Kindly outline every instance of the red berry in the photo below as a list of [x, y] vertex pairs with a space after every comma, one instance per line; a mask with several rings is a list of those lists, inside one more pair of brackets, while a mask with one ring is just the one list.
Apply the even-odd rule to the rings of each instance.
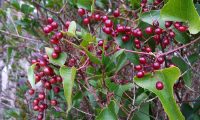
[[131, 27], [130, 26], [126, 26], [125, 29], [125, 31], [126, 33], [131, 32]]
[[103, 28], [103, 32], [105, 32], [107, 34], [111, 34], [112, 33], [112, 29], [109, 27], [104, 26]]
[[36, 111], [40, 110], [39, 109], [39, 107], [40, 106], [37, 105], [33, 106], [33, 110]]
[[48, 24], [50, 24], [54, 21], [53, 18], [48, 18], [47, 20]]
[[45, 98], [45, 94], [44, 93], [40, 93], [39, 92], [38, 97], [40, 100], [44, 100]]
[[56, 86], [56, 87], [53, 88], [54, 93], [59, 93], [60, 92], [60, 88]]
[[102, 17], [102, 21], [105, 22], [108, 18], [109, 17], [105, 15]]
[[68, 29], [70, 25], [71, 22], [70, 21], [66, 21], [65, 24], [65, 28]]
[[182, 26], [178, 27], [178, 29], [180, 32], [184, 32], [187, 31], [187, 27], [185, 26]]
[[164, 87], [163, 82], [159, 81], [157, 82], [156, 83], [156, 89], [158, 90], [162, 90]]
[[154, 33], [159, 35], [163, 33], [163, 30], [160, 28], [156, 28], [154, 32], [156, 32]]
[[140, 44], [140, 43], [139, 39], [135, 38], [134, 43], [136, 44]]
[[50, 82], [48, 81], [47, 80], [44, 84], [44, 87], [47, 89], [51, 89], [52, 87]]
[[85, 10], [86, 9], [80, 8], [78, 9], [78, 13], [81, 17], [82, 16], [86, 13]]
[[49, 32], [50, 34], [50, 30], [49, 27], [44, 27], [43, 29], [44, 33], [48, 34]]
[[52, 56], [53, 59], [57, 59], [59, 57], [59, 53], [53, 52], [51, 56]]
[[144, 77], [144, 72], [143, 71], [139, 71], [140, 72], [137, 72], [136, 76], [138, 77], [136, 78], [140, 78]]
[[116, 30], [118, 33], [122, 32], [120, 33], [125, 32], [125, 27], [121, 25], [118, 25], [116, 29]]
[[152, 34], [153, 32], [153, 28], [151, 27], [147, 27], [145, 30], [146, 34]]
[[117, 10], [114, 11], [113, 14], [114, 17], [119, 17], [120, 16], [120, 12], [118, 8]]
[[164, 58], [162, 57], [158, 57], [157, 60], [158, 63], [162, 64], [164, 62]]
[[57, 81], [55, 77], [54, 77], [52, 78], [51, 78], [49, 82], [52, 84], [55, 84]]
[[137, 65], [133, 68], [136, 68], [134, 69], [138, 71], [142, 70], [142, 66], [141, 65]]
[[46, 66], [47, 64], [46, 60], [40, 60], [39, 63], [40, 66]]
[[141, 45], [139, 44], [135, 44], [135, 47], [138, 49], [142, 48], [141, 47]]
[[171, 21], [165, 21], [165, 27], [168, 28], [174, 23]]
[[57, 76], [56, 79], [57, 82], [62, 82], [63, 81], [61, 76]]
[[35, 75], [35, 79], [36, 83], [40, 81], [41, 77], [39, 75]]
[[57, 29], [58, 27], [58, 23], [56, 22], [52, 22], [51, 25], [53, 29]]
[[37, 117], [37, 120], [42, 120], [43, 118], [43, 114], [39, 114]]
[[53, 69], [50, 67], [46, 66], [46, 68], [45, 66], [43, 70], [46, 75], [53, 75]]
[[129, 41], [129, 36], [127, 35], [123, 36], [122, 37], [122, 41], [125, 42]]
[[38, 105], [39, 103], [39, 99], [34, 99], [33, 101], [33, 105]]
[[107, 20], [106, 19], [104, 23], [106, 27], [112, 27], [113, 25], [112, 21], [108, 19]]
[[103, 46], [103, 42], [104, 44], [103, 40], [99, 40], [101, 41], [98, 41], [98, 46]]
[[62, 32], [58, 32], [56, 35], [56, 37], [59, 41], [63, 36]]
[[150, 47], [146, 47], [145, 50], [148, 54], [149, 53], [152, 51]]
[[98, 50], [97, 53], [97, 55], [101, 55], [102, 54], [102, 50]]
[[42, 111], [45, 109], [45, 105], [44, 104], [40, 104], [39, 107]]
[[138, 32], [137, 30], [136, 36], [138, 37], [142, 37], [143, 35], [141, 30], [139, 30]]
[[181, 25], [181, 23], [179, 22], [175, 22], [174, 25], [174, 27], [178, 29]]
[[146, 59], [144, 57], [140, 57], [139, 60], [140, 63], [142, 64], [146, 64]]
[[95, 13], [94, 18], [96, 21], [100, 21], [101, 19], [100, 15], [98, 14], [96, 14]]
[[158, 42], [160, 41], [160, 35], [157, 34], [153, 36], [153, 39]]
[[30, 95], [33, 95], [35, 91], [34, 89], [29, 89], [29, 91], [28, 91]]
[[55, 100], [51, 100], [51, 102], [50, 102], [52, 106], [55, 106], [59, 103]]
[[54, 28], [50, 25], [47, 25], [48, 29], [49, 27], [49, 32], [53, 31]]
[[158, 62], [154, 62], [153, 65], [154, 70], [156, 70], [160, 69], [160, 63]]
[[173, 38], [175, 37], [175, 32], [171, 31], [170, 30], [169, 35], [172, 39]]
[[165, 46], [169, 45], [170, 42], [168, 38], [165, 38], [163, 42], [164, 47]]
[[54, 46], [54, 52], [59, 53], [61, 53], [61, 49], [60, 46]]
[[59, 41], [56, 37], [56, 39], [51, 38], [53, 39], [50, 40], [51, 44], [58, 44], [59, 42]]
[[90, 19], [88, 18], [84, 18], [83, 20], [83, 24], [88, 25], [90, 23]]

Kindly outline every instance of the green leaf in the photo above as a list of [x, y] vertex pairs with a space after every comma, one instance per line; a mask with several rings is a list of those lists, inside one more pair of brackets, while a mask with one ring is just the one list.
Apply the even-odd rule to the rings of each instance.
[[139, 110], [135, 112], [133, 117], [132, 120], [150, 120], [149, 113], [149, 105], [150, 107], [149, 103], [146, 103], [141, 105]]
[[[154, 75], [150, 74], [150, 73], [145, 75], [143, 78], [139, 78], [135, 77], [134, 78], [135, 83], [141, 87], [147, 89], [152, 92], [156, 94], [161, 102], [165, 111], [167, 114], [170, 120], [184, 120], [184, 118], [182, 114], [179, 109], [178, 105], [177, 105], [173, 95], [173, 86], [176, 81], [179, 77], [181, 73], [180, 72], [179, 68], [175, 67], [169, 67], [171, 68], [162, 69], [164, 70], [159, 70], [154, 72]], [[161, 90], [157, 90], [156, 87], [156, 82], [159, 81], [163, 82], [164, 88]]]
[[92, 0], [91, 11], [91, 13], [93, 13], [95, 8], [95, 0]]
[[15, 7], [16, 10], [20, 10], [20, 5], [18, 1], [16, 0], [11, 0], [11, 4], [14, 8]]
[[178, 67], [179, 67], [182, 73], [185, 73], [183, 72], [188, 71], [183, 75], [183, 79], [185, 83], [187, 86], [191, 86], [192, 82], [192, 78], [191, 80], [192, 75], [191, 70], [187, 70], [189, 69], [189, 65], [182, 59], [180, 57], [176, 57], [176, 56], [172, 58], [172, 62]]
[[57, 59], [53, 59], [51, 55], [52, 55], [53, 51], [53, 49], [51, 48], [45, 47], [46, 54], [47, 54], [49, 58], [49, 62], [55, 65], [59, 65], [60, 66], [64, 65], [67, 58], [67, 54], [64, 52], [60, 53], [58, 58]]
[[115, 111], [116, 105], [117, 104], [113, 101], [111, 101], [109, 105], [108, 106], [108, 107], [103, 108], [103, 109], [100, 113], [96, 118], [96, 120], [117, 120], [117, 115]]
[[78, 8], [83, 8], [87, 10], [91, 10], [92, 2], [95, 0], [77, 0], [77, 4]]
[[76, 22], [75, 21], [71, 21], [67, 32], [67, 35], [72, 37], [76, 36]]
[[80, 45], [83, 47], [87, 47], [90, 43], [92, 43], [96, 41], [96, 37], [91, 35], [90, 33], [87, 33], [83, 35], [82, 38], [83, 40]]
[[7, 63], [11, 62], [10, 61], [11, 56], [12, 54], [13, 48], [12, 47], [8, 47], [7, 50]]
[[21, 10], [24, 14], [28, 14], [32, 12], [33, 12], [34, 8], [29, 5], [26, 4], [22, 4], [21, 6]]
[[197, 12], [193, 3], [193, 0], [169, 0], [164, 6], [161, 10], [161, 18], [163, 18], [165, 20], [173, 21], [177, 21], [188, 22], [189, 26], [189, 30], [191, 34], [197, 34], [200, 30], [200, 18]]
[[60, 74], [63, 79], [64, 97], [65, 96], [67, 103], [68, 107], [67, 112], [68, 113], [72, 106], [72, 91], [73, 87], [76, 74], [76, 68], [74, 67], [71, 68], [64, 66], [60, 68]]
[[129, 0], [130, 4], [133, 8], [138, 8], [140, 5], [140, 0]]
[[28, 75], [28, 80], [30, 83], [32, 88], [35, 88], [35, 77], [34, 70], [37, 63], [34, 63], [36, 64], [32, 64], [28, 69], [28, 73], [27, 71]]
[[93, 62], [97, 64], [100, 64], [101, 62], [97, 57], [90, 52], [84, 47], [82, 47], [88, 56], [91, 62]]

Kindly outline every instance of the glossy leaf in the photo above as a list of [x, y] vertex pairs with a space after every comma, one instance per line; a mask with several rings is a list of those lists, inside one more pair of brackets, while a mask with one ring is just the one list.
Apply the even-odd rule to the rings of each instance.
[[[180, 68], [175, 67], [172, 67], [161, 70], [155, 71], [153, 75], [149, 73], [150, 74], [146, 74], [143, 78], [140, 78], [134, 77], [134, 82], [141, 87], [147, 89], [152, 92], [156, 94], [161, 102], [165, 111], [167, 114], [170, 120], [184, 120], [184, 118], [182, 114], [179, 109], [178, 105], [177, 105], [173, 95], [173, 86], [176, 81], [179, 77], [181, 73], [179, 69]], [[164, 88], [161, 90], [157, 90], [156, 87], [156, 82], [159, 81], [163, 82]]]
[[190, 66], [182, 59], [179, 57], [174, 57], [173, 56], [172, 61], [178, 68], [179, 66], [179, 70], [180, 69], [182, 73], [187, 72], [183, 75], [183, 79], [185, 83], [187, 86], [191, 86], [192, 82], [192, 78], [191, 80], [192, 76], [191, 70], [189, 70]]
[[45, 47], [46, 54], [47, 54], [49, 58], [49, 62], [55, 65], [59, 65], [60, 66], [64, 65], [67, 58], [67, 54], [64, 52], [60, 53], [58, 58], [57, 59], [53, 59], [52, 56], [51, 56], [54, 50], [51, 48]]
[[32, 88], [35, 88], [35, 77], [34, 70], [36, 66], [37, 63], [34, 64], [33, 63], [30, 67], [29, 65], [28, 72], [27, 76], [28, 74], [28, 80], [31, 85]]
[[173, 21], [178, 21], [187, 22], [189, 25], [189, 29], [190, 33], [195, 34], [197, 34], [200, 30], [200, 18], [197, 12], [193, 3], [193, 0], [169, 0], [164, 6], [161, 10], [161, 16], [164, 20]]
[[83, 35], [82, 38], [83, 39], [81, 43], [81, 46], [86, 47], [91, 43], [95, 42], [96, 41], [96, 37], [91, 35], [90, 33], [87, 33]]
[[67, 35], [72, 37], [76, 36], [76, 22], [75, 21], [71, 21], [67, 32]]
[[72, 106], [72, 91], [74, 84], [74, 82], [76, 74], [76, 68], [74, 67], [71, 68], [64, 66], [60, 68], [60, 74], [63, 79], [64, 97], [65, 96], [67, 103], [68, 107], [67, 112], [68, 113]]
[[91, 10], [92, 2], [93, 1], [95, 0], [77, 0], [77, 4], [78, 8], [83, 8], [87, 10]]
[[115, 111], [116, 103], [113, 101], [111, 101], [109, 105], [107, 107], [103, 108], [103, 109], [100, 113], [96, 118], [96, 120], [117, 120], [117, 118], [118, 120], [117, 115]]
[[85, 52], [88, 56], [91, 62], [93, 62], [97, 64], [100, 64], [101, 62], [97, 57], [90, 52], [84, 47], [81, 48], [83, 48]]

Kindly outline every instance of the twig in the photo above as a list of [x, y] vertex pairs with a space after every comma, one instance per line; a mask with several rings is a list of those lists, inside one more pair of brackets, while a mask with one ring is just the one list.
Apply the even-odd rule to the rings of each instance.
[[90, 116], [95, 116], [95, 115], [85, 112], [77, 108], [73, 107], [71, 108], [73, 108], [80, 112]]

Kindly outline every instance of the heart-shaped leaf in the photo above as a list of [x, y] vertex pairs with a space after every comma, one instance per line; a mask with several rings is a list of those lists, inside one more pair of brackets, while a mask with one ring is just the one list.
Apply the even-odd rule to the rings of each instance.
[[193, 3], [193, 0], [169, 0], [164, 6], [161, 10], [161, 17], [166, 20], [171, 21], [177, 21], [188, 22], [189, 24], [189, 29], [190, 33], [195, 34], [197, 34], [200, 30], [200, 18], [197, 12]]
[[45, 47], [46, 54], [47, 54], [49, 58], [49, 62], [55, 65], [59, 65], [60, 66], [64, 65], [67, 58], [67, 54], [63, 52], [58, 55], [60, 56], [56, 59], [53, 59], [52, 56], [51, 56], [54, 50], [51, 48]]
[[[184, 117], [180, 111], [178, 105], [177, 105], [173, 95], [173, 86], [176, 81], [179, 77], [181, 73], [179, 69], [180, 68], [175, 67], [172, 67], [161, 70], [155, 71], [153, 75], [151, 74], [146, 74], [143, 78], [139, 78], [135, 77], [134, 78], [135, 83], [141, 87], [147, 89], [152, 92], [156, 94], [160, 100], [162, 104], [165, 111], [169, 117], [170, 120], [184, 120]], [[162, 90], [157, 90], [156, 88], [156, 84], [159, 80], [160, 81], [163, 83], [164, 87]]]
[[64, 95], [66, 99], [68, 107], [67, 112], [68, 113], [71, 108], [72, 104], [72, 91], [73, 87], [76, 74], [76, 68], [74, 67], [71, 68], [64, 66], [60, 68], [60, 74], [63, 80]]
[[35, 77], [34, 70], [37, 63], [34, 64], [30, 66], [29, 65], [28, 72], [28, 80], [30, 83], [32, 88], [35, 88]]

